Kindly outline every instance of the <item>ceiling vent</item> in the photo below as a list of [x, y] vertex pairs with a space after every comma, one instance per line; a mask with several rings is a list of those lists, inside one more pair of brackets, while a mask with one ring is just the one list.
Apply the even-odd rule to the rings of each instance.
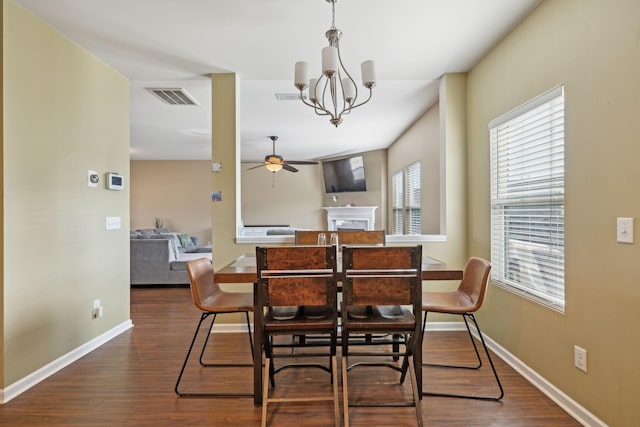
[[[300, 100], [300, 94], [296, 93], [276, 93], [276, 99], [282, 101], [296, 101]], [[303, 95], [302, 99], [307, 99], [307, 95]]]
[[149, 91], [155, 95], [159, 98], [165, 103], [171, 105], [200, 105], [197, 101], [182, 88], [145, 88]]

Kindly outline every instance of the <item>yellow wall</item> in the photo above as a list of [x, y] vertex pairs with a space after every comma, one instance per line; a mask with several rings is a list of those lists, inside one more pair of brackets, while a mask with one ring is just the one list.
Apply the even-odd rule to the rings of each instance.
[[[566, 272], [566, 314], [560, 314], [498, 288], [491, 287], [481, 318], [485, 332], [514, 355], [611, 426], [636, 426], [640, 415], [640, 371], [637, 366], [640, 349], [640, 319], [637, 308], [640, 298], [640, 234], [636, 231], [633, 245], [616, 243], [616, 217], [635, 217], [638, 228], [640, 213], [640, 196], [637, 185], [640, 179], [640, 4], [637, 0], [546, 0], [504, 40], [473, 68], [468, 77], [468, 192], [469, 253], [486, 257], [490, 256], [489, 151], [488, 122], [557, 84], [565, 84], [565, 107], [566, 181], [565, 192]], [[573, 348], [576, 344], [588, 350], [588, 374], [573, 368]]]
[[[3, 1], [3, 186], [3, 306], [3, 386], [9, 385], [105, 332], [129, 320], [129, 191], [108, 191], [101, 185], [90, 189], [87, 184], [87, 170], [97, 170], [102, 177], [105, 171], [118, 171], [129, 181], [129, 98], [128, 81], [33, 16], [13, 1]], [[121, 216], [122, 229], [113, 231], [105, 231], [106, 216]], [[92, 320], [91, 309], [93, 299], [101, 299], [105, 316]]]
[[155, 218], [162, 218], [165, 227], [172, 231], [187, 233], [198, 238], [200, 245], [204, 245], [211, 241], [211, 162], [203, 160], [199, 161], [131, 161], [130, 197], [131, 201], [131, 229], [151, 228], [155, 227]]

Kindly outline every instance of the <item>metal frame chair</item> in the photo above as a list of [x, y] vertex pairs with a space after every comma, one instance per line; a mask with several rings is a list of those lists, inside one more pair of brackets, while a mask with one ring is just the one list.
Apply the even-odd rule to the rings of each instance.
[[500, 392], [497, 396], [480, 396], [474, 395], [442, 393], [422, 390], [422, 395], [466, 398], [482, 400], [500, 400], [504, 395], [504, 391], [474, 313], [482, 306], [486, 294], [491, 266], [489, 262], [481, 258], [471, 257], [466, 264], [462, 280], [456, 290], [445, 292], [422, 292], [422, 309], [425, 313], [421, 332], [425, 334], [428, 312], [462, 315], [463, 319], [477, 358], [477, 364], [472, 366], [425, 363], [422, 365], [447, 368], [468, 369], [479, 370], [482, 366], [482, 361], [468, 322], [467, 318], [472, 319]]
[[[257, 307], [262, 307], [255, 315], [260, 316], [263, 334], [263, 347], [265, 358], [263, 378], [262, 413], [262, 427], [267, 425], [268, 405], [272, 403], [333, 401], [334, 406], [334, 422], [337, 427], [340, 422], [336, 349], [337, 345], [337, 283], [336, 246], [284, 246], [282, 247], [256, 247], [257, 267]], [[298, 359], [329, 356], [330, 362], [329, 368], [317, 363], [292, 363], [285, 366], [301, 368], [316, 367], [331, 372], [332, 396], [320, 395], [305, 397], [273, 398], [269, 396], [270, 383], [274, 388], [272, 359], [277, 358]], [[305, 335], [310, 333], [329, 335], [329, 341], [314, 347], [314, 351], [286, 353], [274, 352], [273, 338], [279, 335]], [[320, 318], [310, 318], [305, 316], [302, 310], [293, 318], [282, 320], [275, 319], [271, 308], [280, 306], [292, 306], [323, 307], [326, 315]]]
[[211, 325], [207, 328], [207, 333], [199, 359], [200, 365], [204, 367], [253, 367], [252, 363], [247, 364], [229, 363], [210, 363], [203, 361], [203, 356], [209, 340], [214, 323], [218, 314], [239, 313], [244, 313], [248, 330], [248, 334], [252, 357], [254, 353], [249, 312], [253, 312], [253, 294], [249, 292], [224, 292], [214, 280], [214, 272], [211, 261], [207, 258], [201, 258], [187, 263], [187, 271], [189, 276], [191, 293], [195, 305], [202, 312], [197, 326], [174, 388], [176, 394], [181, 397], [253, 397], [253, 392], [183, 392], [178, 390], [186, 367], [203, 322], [212, 315]]
[[[360, 406], [411, 406], [415, 408], [417, 423], [422, 427], [422, 416], [420, 406], [420, 387], [416, 373], [414, 363], [421, 363], [420, 352], [421, 335], [419, 319], [416, 315], [421, 312], [421, 246], [397, 247], [354, 247], [344, 246], [342, 253], [343, 274], [342, 331], [342, 378], [345, 427], [349, 425], [349, 407]], [[407, 368], [410, 374], [413, 398], [411, 402], [370, 402], [349, 400], [348, 371], [363, 365], [388, 367], [400, 372], [400, 383], [403, 383]], [[391, 345], [391, 351], [380, 350], [374, 351], [370, 345], [363, 350], [353, 350], [354, 343], [350, 339], [351, 334], [364, 334], [403, 335], [404, 352], [394, 348], [392, 340], [377, 344]], [[360, 362], [349, 365], [349, 358], [354, 356], [403, 358], [402, 367], [397, 366], [397, 362]], [[380, 311], [380, 306], [401, 306], [401, 312], [395, 317], [388, 317]], [[352, 317], [350, 311], [359, 306], [368, 307], [367, 317]]]

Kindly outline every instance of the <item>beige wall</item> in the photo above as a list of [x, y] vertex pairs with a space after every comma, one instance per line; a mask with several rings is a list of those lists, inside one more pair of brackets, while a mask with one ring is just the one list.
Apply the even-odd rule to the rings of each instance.
[[[640, 197], [637, 185], [640, 180], [640, 3], [636, 0], [572, 0], [554, 1], [546, 0], [468, 74], [468, 185], [469, 253], [489, 257], [490, 207], [488, 122], [557, 84], [565, 84], [565, 104], [566, 184], [565, 188], [566, 314], [561, 314], [495, 287], [491, 287], [481, 318], [484, 328], [489, 335], [517, 357], [612, 427], [637, 425], [640, 414], [640, 371], [637, 366], [640, 349], [640, 319], [637, 308], [640, 301], [640, 233], [635, 233], [636, 242], [632, 245], [616, 243], [616, 217], [640, 217]], [[573, 368], [573, 348], [576, 344], [588, 350], [588, 374]]]
[[269, 224], [288, 225], [292, 227], [317, 229], [322, 226], [324, 220], [322, 208], [322, 173], [319, 165], [297, 166], [299, 172], [293, 173], [283, 170], [276, 173], [270, 172], [263, 168], [246, 170], [256, 163], [242, 163], [241, 168], [241, 187], [242, 201], [241, 208], [243, 224], [248, 225], [264, 225]]
[[198, 238], [200, 245], [204, 245], [211, 241], [211, 161], [152, 161], [131, 161], [131, 177], [130, 181], [131, 207], [131, 229], [151, 228], [155, 226], [155, 217], [162, 218], [164, 225], [172, 231], [190, 234]]
[[386, 189], [386, 150], [378, 150], [363, 153], [367, 187], [367, 192], [358, 192], [336, 193], [337, 201], [333, 201], [325, 192], [321, 165], [297, 167], [300, 172], [294, 173], [283, 171], [273, 174], [263, 169], [246, 170], [256, 165], [249, 163], [241, 165], [241, 198], [242, 220], [245, 225], [270, 224], [278, 224], [301, 228], [316, 229], [323, 229], [327, 227], [326, 211], [321, 207], [330, 206], [344, 206], [348, 204], [355, 206], [377, 206], [375, 228], [381, 229], [385, 223]]
[[[431, 108], [408, 129], [388, 150], [388, 156], [389, 194], [391, 194], [391, 176], [417, 161], [420, 161], [421, 171], [421, 216], [422, 234], [440, 234], [440, 174], [441, 170], [440, 163], [440, 116], [439, 107], [437, 104]], [[388, 230], [393, 230], [393, 208], [390, 204], [387, 208], [389, 221]]]
[[[7, 386], [102, 334], [129, 320], [129, 191], [108, 191], [103, 186], [88, 188], [86, 171], [117, 171], [129, 180], [129, 98], [128, 81], [33, 16], [13, 1], [3, 1], [3, 164], [4, 232], [2, 329], [3, 386]], [[106, 216], [121, 216], [121, 230], [105, 231]], [[101, 299], [105, 316], [92, 320], [91, 309], [93, 299]]]

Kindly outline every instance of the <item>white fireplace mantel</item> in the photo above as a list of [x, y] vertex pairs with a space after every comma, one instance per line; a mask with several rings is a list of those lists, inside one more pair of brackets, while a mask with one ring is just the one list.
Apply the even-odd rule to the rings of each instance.
[[323, 207], [327, 212], [327, 220], [328, 230], [351, 229], [356, 229], [373, 230], [375, 223], [375, 214], [376, 206], [345, 206], [343, 207]]

